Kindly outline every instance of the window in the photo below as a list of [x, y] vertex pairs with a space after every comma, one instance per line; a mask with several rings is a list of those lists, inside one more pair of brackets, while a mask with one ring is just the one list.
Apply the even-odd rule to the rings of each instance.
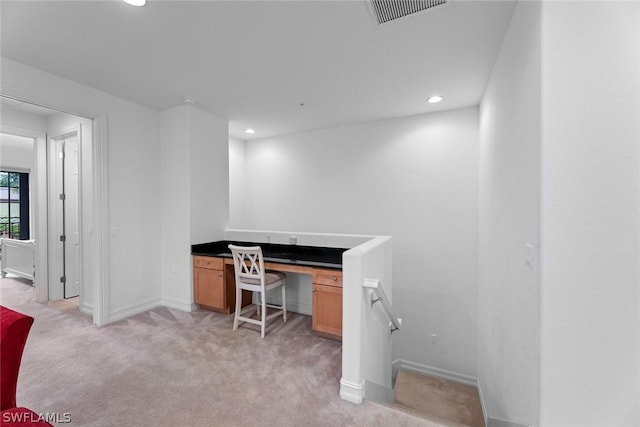
[[24, 240], [29, 240], [29, 177], [28, 173], [0, 171], [0, 237]]

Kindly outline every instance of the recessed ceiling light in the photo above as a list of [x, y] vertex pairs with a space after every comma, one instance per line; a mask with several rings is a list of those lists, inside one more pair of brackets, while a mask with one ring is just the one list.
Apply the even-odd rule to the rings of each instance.
[[251, 128], [249, 128], [245, 130], [245, 133], [250, 134], [255, 134], [255, 130]]
[[122, 0], [129, 4], [133, 6], [143, 6], [146, 4], [146, 0]]
[[438, 95], [436, 95], [428, 98], [427, 101], [429, 103], [437, 103], [443, 100], [443, 97]]

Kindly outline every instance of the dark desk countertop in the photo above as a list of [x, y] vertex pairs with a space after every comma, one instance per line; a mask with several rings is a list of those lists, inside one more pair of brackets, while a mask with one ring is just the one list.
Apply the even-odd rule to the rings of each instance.
[[219, 241], [192, 245], [191, 250], [192, 255], [209, 256], [232, 258], [228, 245], [232, 244], [240, 246], [261, 246], [265, 261], [307, 266], [340, 269], [342, 268], [342, 253], [349, 249], [296, 245], [246, 242], [221, 240]]

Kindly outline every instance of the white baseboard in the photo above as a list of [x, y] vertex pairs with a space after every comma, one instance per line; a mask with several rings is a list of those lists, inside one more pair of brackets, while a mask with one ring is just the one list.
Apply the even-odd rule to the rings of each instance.
[[363, 402], [364, 396], [364, 383], [359, 384], [350, 382], [341, 378], [340, 383], [340, 396], [342, 399], [353, 403], [360, 404]]
[[92, 305], [83, 303], [83, 304], [78, 307], [80, 312], [85, 313], [83, 314], [93, 315], [93, 307]]
[[[289, 311], [306, 315], [312, 315], [312, 305], [304, 302], [300, 301], [291, 300], [287, 298], [287, 311]], [[281, 305], [281, 298], [274, 296], [270, 297], [272, 298], [267, 298], [267, 303], [270, 304]], [[254, 304], [258, 304], [258, 294], [254, 292], [254, 296], [252, 301]]]
[[178, 310], [187, 312], [191, 312], [196, 309], [196, 305], [188, 301], [169, 299], [164, 298], [160, 300], [160, 305]]
[[482, 411], [485, 422], [485, 426], [490, 427], [527, 427], [527, 425], [512, 422], [490, 417], [486, 406], [481, 383], [478, 378], [478, 383], [477, 388]]
[[477, 389], [478, 391], [481, 408], [483, 416], [485, 422], [485, 426], [488, 426], [488, 415], [482, 391], [480, 380], [478, 379]]
[[122, 309], [111, 312], [109, 318], [105, 323], [109, 323], [113, 322], [130, 317], [137, 314], [150, 310], [157, 307], [161, 305], [161, 300], [156, 298], [142, 303], [133, 305]]
[[488, 418], [486, 425], [488, 427], [529, 427], [526, 425], [520, 424], [502, 420], [498, 419]]
[[404, 369], [414, 371], [433, 376], [477, 387], [478, 385], [478, 379], [472, 376], [458, 373], [413, 362], [399, 359], [392, 363], [393, 370], [395, 373], [399, 369]]

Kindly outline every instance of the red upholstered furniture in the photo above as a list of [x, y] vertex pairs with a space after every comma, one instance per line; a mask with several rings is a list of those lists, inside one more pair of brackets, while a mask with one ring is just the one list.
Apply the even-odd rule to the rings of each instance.
[[0, 305], [0, 321], [1, 325], [0, 336], [1, 367], [0, 410], [16, 407], [16, 392], [18, 375], [23, 351], [29, 332], [34, 320], [33, 318], [22, 314]]
[[29, 332], [34, 320], [33, 318], [4, 307], [0, 305], [0, 408], [2, 412], [0, 416], [0, 425], [18, 425], [22, 426], [37, 425], [52, 425], [39, 419], [39, 415], [26, 408], [16, 408], [16, 394], [18, 375], [23, 351]]

